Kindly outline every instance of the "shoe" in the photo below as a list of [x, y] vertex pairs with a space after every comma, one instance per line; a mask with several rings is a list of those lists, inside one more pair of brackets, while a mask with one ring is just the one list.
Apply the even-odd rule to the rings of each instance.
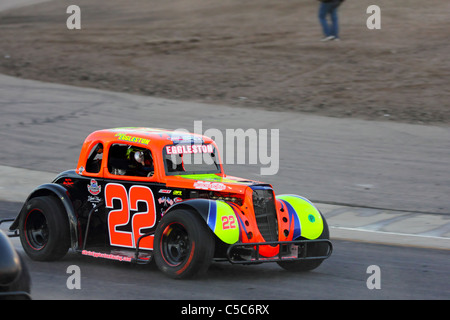
[[336, 37], [332, 40], [337, 41], [341, 41], [340, 38]]
[[323, 38], [319, 41], [323, 42], [330, 41], [334, 39], [336, 37], [332, 36], [328, 36]]

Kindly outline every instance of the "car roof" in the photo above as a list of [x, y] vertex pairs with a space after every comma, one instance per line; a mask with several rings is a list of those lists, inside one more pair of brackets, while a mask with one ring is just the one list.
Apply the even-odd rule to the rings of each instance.
[[172, 143], [172, 144], [189, 143], [189, 144], [196, 143], [200, 144], [203, 143], [212, 143], [213, 141], [211, 138], [201, 135], [182, 130], [170, 130], [158, 128], [136, 127], [120, 127], [118, 128], [105, 129], [96, 131], [90, 134], [86, 141], [99, 140], [106, 142], [120, 142], [120, 141], [132, 143], [136, 145], [148, 146], [150, 144], [166, 145]]
[[[158, 128], [132, 127], [118, 127], [120, 128], [105, 129], [94, 131], [86, 138], [83, 144], [78, 161], [76, 172], [85, 176], [89, 176], [96, 177], [104, 174], [102, 170], [98, 173], [89, 173], [85, 171], [87, 160], [94, 147], [100, 143], [107, 148], [107, 154], [111, 145], [118, 144], [124, 144], [133, 145], [138, 147], [149, 148], [154, 151], [161, 150], [166, 146], [171, 145], [187, 144], [191, 145], [196, 144], [211, 144], [215, 146], [215, 142], [210, 138], [200, 134], [190, 133], [186, 130], [170, 130]], [[156, 152], [152, 157], [158, 163], [162, 163], [161, 152]], [[159, 169], [160, 174], [154, 176], [158, 181], [162, 180], [164, 169]], [[138, 177], [134, 177], [130, 180], [130, 176], [126, 176], [126, 179], [132, 181], [145, 181]]]

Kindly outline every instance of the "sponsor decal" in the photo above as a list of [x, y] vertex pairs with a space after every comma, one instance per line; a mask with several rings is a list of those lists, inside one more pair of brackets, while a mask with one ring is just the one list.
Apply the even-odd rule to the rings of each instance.
[[158, 203], [161, 204], [163, 204], [165, 206], [169, 206], [173, 205], [174, 202], [175, 201], [167, 197], [162, 197], [158, 199]]
[[177, 195], [180, 196], [182, 195], [182, 191], [180, 190], [174, 190], [173, 193], [173, 195]]
[[101, 191], [101, 186], [99, 185], [95, 179], [91, 179], [90, 183], [87, 187], [89, 192], [94, 196], [98, 195]]
[[172, 190], [165, 189], [161, 189], [157, 192], [165, 194], [170, 194]]
[[174, 144], [183, 143], [201, 143], [203, 142], [203, 138], [199, 136], [190, 135], [186, 135], [178, 134], [178, 135], [175, 133], [171, 135], [170, 140], [173, 141]]
[[199, 189], [205, 190], [220, 191], [221, 191], [227, 188], [226, 187], [225, 184], [221, 183], [216, 183], [208, 181], [196, 181], [194, 184], [194, 188]]
[[113, 260], [122, 261], [131, 262], [132, 258], [130, 257], [123, 256], [105, 253], [83, 250], [82, 253], [82, 255], [91, 256], [91, 257], [108, 259]]
[[177, 197], [172, 200], [176, 203], [183, 201], [183, 199], [179, 197]]
[[87, 201], [94, 204], [97, 204], [101, 202], [101, 198], [97, 196], [88, 196], [88, 197]]
[[72, 179], [70, 178], [65, 178], [64, 182], [62, 183], [67, 186], [71, 186], [75, 184], [74, 183]]

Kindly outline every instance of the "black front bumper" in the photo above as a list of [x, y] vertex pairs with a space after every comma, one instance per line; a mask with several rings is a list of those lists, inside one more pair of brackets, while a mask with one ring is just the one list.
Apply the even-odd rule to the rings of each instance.
[[[233, 264], [246, 264], [270, 262], [292, 261], [303, 260], [323, 260], [328, 258], [332, 253], [333, 247], [331, 242], [327, 239], [318, 239], [314, 240], [277, 241], [248, 243], [237, 243], [230, 245], [227, 251], [227, 260]], [[260, 254], [260, 247], [265, 245], [274, 246], [280, 246], [278, 254], [272, 257], [265, 257]], [[308, 253], [308, 248], [313, 245], [319, 245], [323, 246], [320, 251], [326, 253], [318, 255]]]

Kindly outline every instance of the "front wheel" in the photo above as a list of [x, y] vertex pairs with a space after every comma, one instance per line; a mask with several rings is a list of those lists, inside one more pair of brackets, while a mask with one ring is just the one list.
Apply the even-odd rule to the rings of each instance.
[[70, 246], [70, 240], [69, 227], [67, 215], [61, 203], [55, 198], [51, 196], [34, 197], [27, 202], [24, 213], [20, 218], [19, 224], [20, 234], [20, 239], [24, 250], [31, 259], [39, 261], [46, 261], [57, 260], [63, 257], [67, 252]]
[[[283, 261], [276, 263], [284, 269], [293, 272], [302, 272], [309, 271], [315, 269], [320, 266], [324, 259], [312, 259], [308, 260]], [[329, 248], [328, 244], [318, 242], [308, 245], [307, 251], [309, 256], [326, 256], [328, 252]], [[324, 224], [322, 234], [317, 239], [325, 239], [329, 240], [329, 229], [327, 223], [325, 219], [322, 214], [322, 219]], [[296, 240], [307, 240], [302, 238]]]
[[197, 276], [207, 271], [213, 259], [215, 243], [213, 235], [206, 225], [205, 221], [192, 212], [185, 210], [178, 209], [169, 213], [162, 218], [155, 233], [154, 252], [154, 257], [157, 267], [171, 278], [179, 279]]

